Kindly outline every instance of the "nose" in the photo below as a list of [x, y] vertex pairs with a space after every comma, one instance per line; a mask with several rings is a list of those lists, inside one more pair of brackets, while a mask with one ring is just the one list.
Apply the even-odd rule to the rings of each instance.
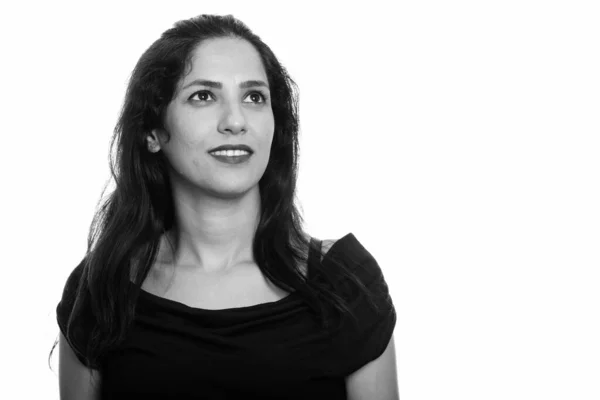
[[246, 131], [246, 120], [244, 115], [239, 105], [234, 104], [230, 104], [224, 109], [224, 114], [219, 124], [218, 130], [222, 133], [238, 134]]

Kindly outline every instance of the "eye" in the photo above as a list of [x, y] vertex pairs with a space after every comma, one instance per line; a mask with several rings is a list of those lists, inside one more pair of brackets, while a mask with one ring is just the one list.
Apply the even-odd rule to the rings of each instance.
[[[204, 90], [201, 91], [198, 91], [192, 94], [189, 98], [189, 100], [193, 100], [195, 102], [206, 102], [205, 97], [207, 94], [214, 98], [213, 94], [210, 91]], [[267, 96], [260, 91], [254, 91], [249, 93], [247, 97], [253, 96], [255, 97], [250, 97], [254, 100], [258, 99], [256, 98], [263, 100], [261, 101], [252, 101], [252, 103], [257, 104], [261, 104], [266, 102]], [[198, 100], [193, 99], [197, 96]]]
[[200, 100], [193, 100], [196, 101], [204, 102], [207, 100], [203, 100], [204, 95], [210, 94], [211, 98], [212, 97], [212, 93], [209, 91], [202, 90], [204, 91], [199, 91], [192, 94], [189, 98], [189, 100], [192, 100], [197, 94], [199, 99]]
[[266, 102], [266, 98], [267, 96], [263, 93], [259, 91], [256, 91], [249, 93], [249, 96], [258, 95], [261, 100], [262, 98], [262, 101], [261, 102], [257, 102], [257, 104], [264, 103]]

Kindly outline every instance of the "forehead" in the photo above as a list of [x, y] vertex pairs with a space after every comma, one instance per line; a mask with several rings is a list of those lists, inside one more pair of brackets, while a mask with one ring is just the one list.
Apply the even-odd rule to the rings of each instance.
[[191, 61], [191, 69], [189, 74], [183, 81], [199, 78], [203, 78], [223, 81], [228, 79], [232, 79], [237, 82], [243, 80], [261, 78], [267, 78], [258, 52], [250, 43], [242, 39], [230, 38], [219, 38], [215, 39], [209, 39], [204, 41], [196, 47], [192, 54]]

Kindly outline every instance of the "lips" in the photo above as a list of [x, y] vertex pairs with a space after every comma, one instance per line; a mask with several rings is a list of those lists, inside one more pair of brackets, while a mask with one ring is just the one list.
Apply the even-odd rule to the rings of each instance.
[[242, 144], [226, 144], [228, 145], [223, 145], [213, 148], [208, 151], [210, 153], [217, 151], [238, 150], [244, 150], [250, 153], [252, 155], [253, 151], [249, 146]]
[[220, 155], [212, 154], [211, 152], [211, 156], [220, 161], [229, 164], [241, 164], [248, 161], [252, 154], [246, 154], [238, 156], [232, 156]]

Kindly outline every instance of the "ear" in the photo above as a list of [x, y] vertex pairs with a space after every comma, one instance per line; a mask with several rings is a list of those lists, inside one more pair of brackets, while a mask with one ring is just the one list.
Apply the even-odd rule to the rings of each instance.
[[147, 142], [148, 150], [153, 153], [159, 152], [160, 148], [160, 143], [158, 139], [158, 131], [154, 128], [151, 133], [147, 136]]

